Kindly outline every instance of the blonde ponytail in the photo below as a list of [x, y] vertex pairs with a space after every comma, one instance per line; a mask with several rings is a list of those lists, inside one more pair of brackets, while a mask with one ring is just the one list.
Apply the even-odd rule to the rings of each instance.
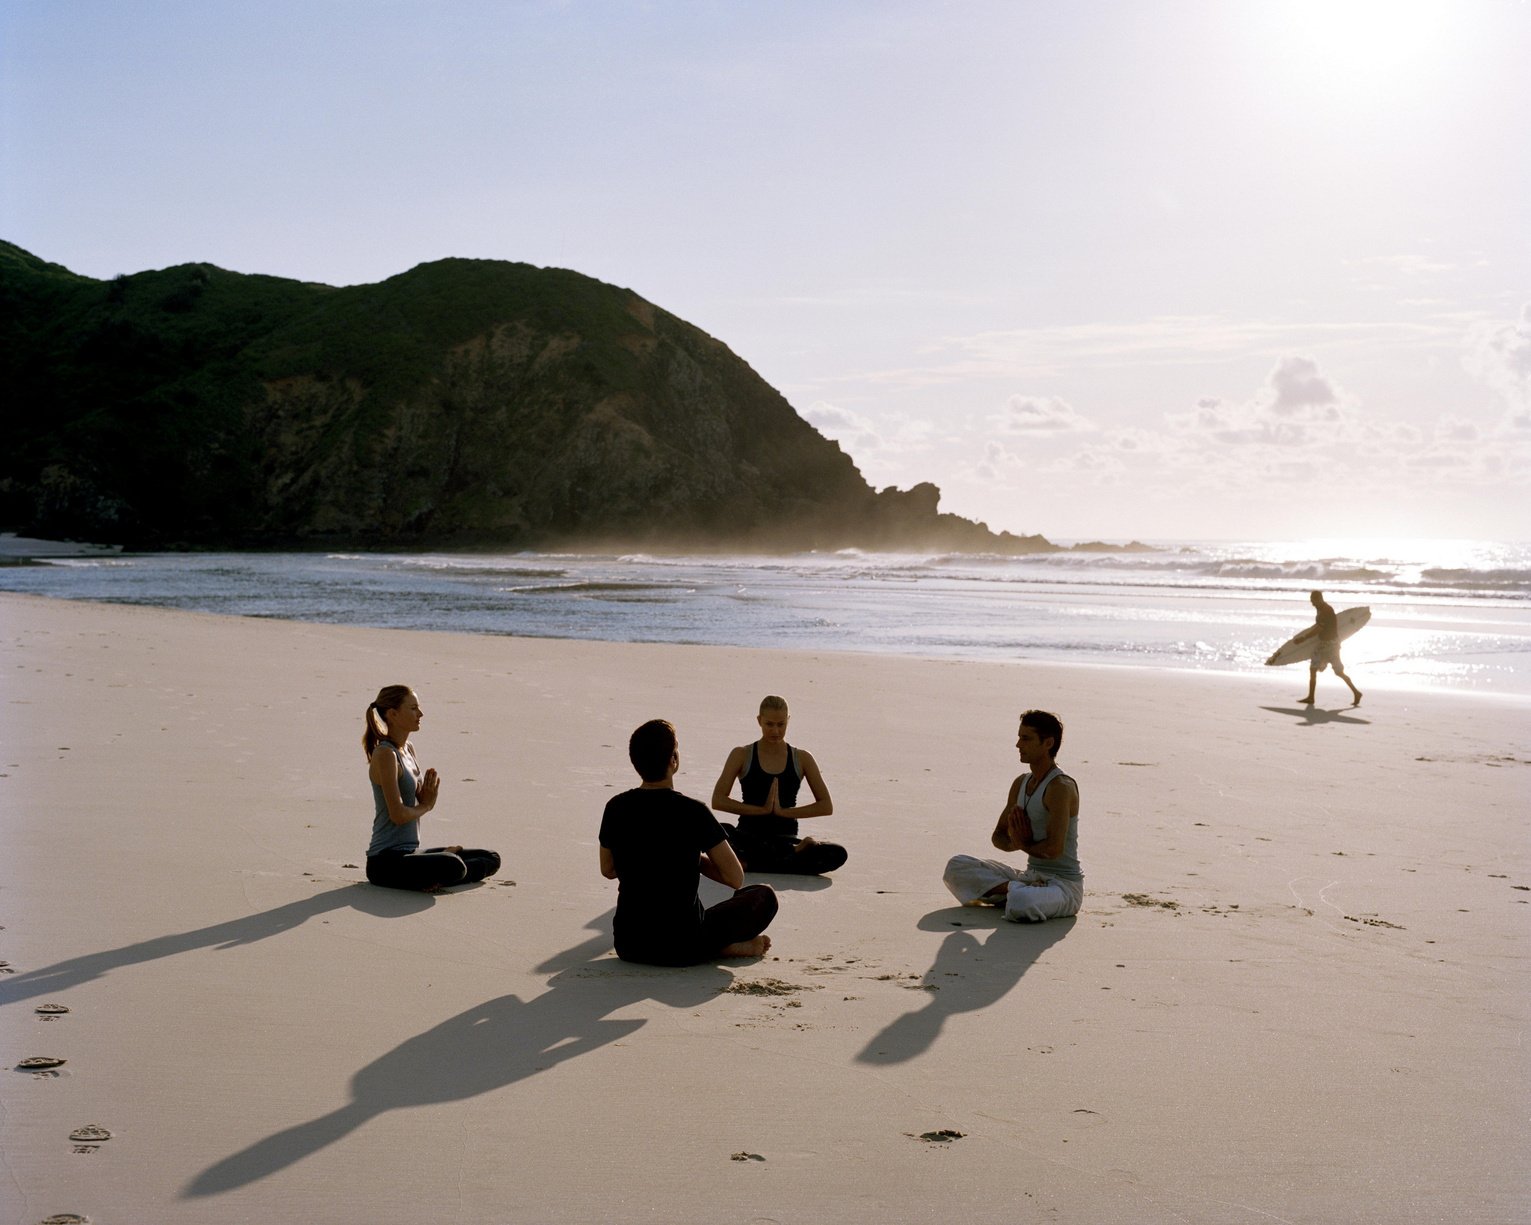
[[364, 717], [365, 726], [362, 740], [365, 756], [369, 762], [379, 741], [388, 737], [388, 728], [385, 712], [398, 709], [412, 692], [408, 685], [389, 685], [380, 690], [377, 697], [366, 709]]

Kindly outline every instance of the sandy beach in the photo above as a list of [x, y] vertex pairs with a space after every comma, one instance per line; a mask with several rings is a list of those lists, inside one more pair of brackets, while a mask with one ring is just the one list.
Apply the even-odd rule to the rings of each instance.
[[[28, 1223], [71, 1212], [95, 1222], [768, 1222], [1497, 1223], [1531, 1220], [1527, 809], [1531, 703], [1482, 696], [1375, 690], [1353, 711], [1327, 676], [1309, 712], [1300, 669], [1237, 675], [522, 639], [333, 627], [0, 595], [0, 1034], [7, 1078], [0, 1104], [0, 1220]], [[615, 886], [597, 873], [596, 829], [606, 797], [634, 783], [624, 746], [635, 723], [666, 716], [680, 729], [680, 788], [705, 800], [729, 747], [753, 739], [755, 703], [769, 691], [792, 702], [791, 741], [814, 750], [836, 802], [819, 832], [850, 847], [849, 864], [827, 880], [762, 877], [782, 894], [768, 958], [678, 971], [627, 966], [609, 950]], [[949, 854], [982, 853], [1016, 763], [1015, 715], [1028, 705], [1058, 710], [1068, 726], [1059, 762], [1079, 780], [1086, 907], [1076, 919], [1026, 927], [953, 905], [939, 878]], [[426, 714], [416, 748], [445, 780], [424, 838], [498, 848], [505, 871], [483, 884], [432, 898], [372, 888], [361, 871], [372, 808], [359, 741], [363, 708], [383, 683], [413, 684]], [[52, 1071], [11, 1070], [41, 1055], [68, 1061]], [[111, 1138], [70, 1140], [86, 1124]]]

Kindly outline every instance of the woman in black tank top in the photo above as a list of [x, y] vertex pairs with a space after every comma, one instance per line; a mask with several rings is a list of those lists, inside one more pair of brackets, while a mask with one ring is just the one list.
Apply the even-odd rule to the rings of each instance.
[[[723, 826], [749, 871], [815, 875], [836, 869], [848, 859], [844, 847], [799, 836], [799, 820], [831, 815], [834, 805], [811, 752], [790, 746], [785, 739], [789, 716], [784, 699], [772, 696], [763, 700], [757, 720], [762, 732], [759, 741], [732, 749], [713, 791], [711, 808], [738, 817], [738, 827]], [[810, 804], [799, 804], [801, 785], [805, 781], [814, 798]], [[740, 784], [741, 800], [731, 798], [735, 781]], [[782, 763], [775, 771], [767, 768], [766, 761]]]

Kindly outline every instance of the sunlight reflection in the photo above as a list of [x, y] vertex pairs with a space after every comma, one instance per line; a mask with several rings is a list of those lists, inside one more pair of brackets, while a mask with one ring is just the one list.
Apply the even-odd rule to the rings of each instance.
[[1471, 6], [1442, 3], [1437, 0], [1287, 0], [1283, 3], [1255, 8], [1260, 36], [1284, 68], [1296, 78], [1296, 88], [1319, 102], [1381, 103], [1421, 89], [1450, 59], [1443, 52], [1462, 37]]
[[1472, 567], [1489, 567], [1503, 562], [1506, 551], [1503, 546], [1467, 539], [1433, 539], [1412, 537], [1358, 536], [1349, 537], [1337, 536], [1283, 541], [1257, 546], [1257, 551], [1274, 558], [1302, 556], [1314, 559], [1342, 558], [1365, 562], [1386, 562], [1408, 566], [1413, 559], [1428, 558], [1430, 569], [1464, 569]]

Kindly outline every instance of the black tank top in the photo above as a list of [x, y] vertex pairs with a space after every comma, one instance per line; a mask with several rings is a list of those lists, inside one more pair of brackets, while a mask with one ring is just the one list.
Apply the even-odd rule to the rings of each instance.
[[[771, 774], [764, 770], [759, 762], [758, 743], [751, 745], [747, 767], [740, 777], [742, 801], [753, 806], [766, 804], [772, 782], [777, 782], [778, 800], [781, 807], [788, 808], [796, 806], [802, 775], [796, 750], [787, 744], [787, 765], [781, 774]], [[796, 835], [798, 822], [794, 819], [760, 815], [742, 815], [738, 821], [741, 832]]]

